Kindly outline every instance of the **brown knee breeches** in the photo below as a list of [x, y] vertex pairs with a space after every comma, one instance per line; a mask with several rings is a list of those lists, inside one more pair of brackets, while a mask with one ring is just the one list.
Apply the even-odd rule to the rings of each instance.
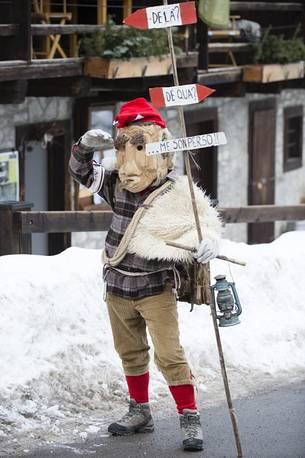
[[162, 294], [135, 300], [122, 298], [111, 294], [107, 294], [107, 302], [115, 348], [121, 358], [125, 375], [140, 375], [146, 373], [149, 368], [149, 348], [146, 331], [147, 327], [154, 346], [154, 356], [155, 362], [169, 385], [192, 384], [189, 367], [185, 357], [184, 351], [180, 344], [176, 300], [171, 288], [167, 287]]

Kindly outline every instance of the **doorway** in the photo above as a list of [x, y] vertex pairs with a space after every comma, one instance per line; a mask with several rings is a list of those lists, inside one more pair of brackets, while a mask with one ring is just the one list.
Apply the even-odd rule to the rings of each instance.
[[[208, 148], [194, 150], [194, 160], [191, 159], [191, 169], [194, 182], [202, 189], [206, 191], [207, 195], [212, 199], [216, 201], [217, 199], [217, 147], [213, 146]], [[208, 109], [185, 110], [185, 116], [188, 136], [192, 136], [216, 132], [218, 129], [217, 109], [211, 108], [206, 108]]]
[[[71, 143], [69, 121], [58, 121], [60, 122], [40, 123], [16, 127], [16, 136], [17, 148], [20, 154], [20, 200], [25, 200], [33, 203], [32, 211], [62, 211], [71, 209], [70, 177], [68, 171], [68, 165]], [[33, 233], [32, 238], [32, 254], [55, 255], [70, 247], [70, 233]]]
[[[38, 140], [28, 140], [24, 146], [24, 200], [33, 203], [32, 211], [48, 211], [48, 181], [47, 158], [47, 150]], [[48, 252], [48, 234], [42, 233], [32, 233], [32, 254], [46, 255]]]
[[[248, 201], [249, 205], [263, 205], [274, 204], [275, 186], [275, 142], [276, 118], [275, 99], [266, 99], [266, 100], [250, 103], [249, 108], [249, 172]], [[267, 243], [274, 240], [274, 222], [266, 223], [254, 223], [248, 224], [248, 243], [252, 244], [259, 243]]]

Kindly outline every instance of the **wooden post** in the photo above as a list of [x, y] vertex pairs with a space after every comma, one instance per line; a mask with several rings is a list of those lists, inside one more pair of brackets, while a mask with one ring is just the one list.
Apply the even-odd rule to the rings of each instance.
[[[192, 179], [191, 167], [190, 162], [190, 154], [187, 150], [184, 154], [184, 160], [191, 198], [191, 200], [199, 244], [202, 240], [202, 233], [200, 225], [198, 212], [195, 198], [194, 187]], [[172, 31], [171, 27], [168, 27], [167, 29], [169, 48], [172, 62], [173, 72], [173, 77], [175, 86], [179, 86], [179, 81], [175, 54], [173, 42]], [[203, 285], [205, 294], [205, 300], [206, 304], [211, 304], [210, 283], [210, 269], [209, 264], [205, 264], [203, 271]], [[183, 107], [178, 105], [178, 110], [181, 128], [183, 137], [187, 136]], [[163, 0], [163, 4], [166, 5], [168, 4], [167, 0]]]
[[17, 33], [14, 38], [14, 59], [19, 60], [24, 60], [31, 61], [31, 2], [28, 0], [12, 0], [13, 12], [13, 22], [19, 25], [18, 26]]
[[15, 25], [14, 33], [7, 36], [1, 37], [0, 56], [0, 60], [24, 60], [29, 61], [31, 58], [31, 11], [31, 0], [10, 0], [12, 1], [0, 2], [0, 17], [1, 22], [9, 23]]
[[107, 20], [107, 0], [97, 0], [97, 24], [100, 25], [106, 24]]
[[209, 59], [208, 58], [208, 28], [206, 24], [198, 17], [197, 28], [197, 42], [199, 46], [198, 65], [198, 70], [208, 70]]
[[[225, 363], [218, 326], [215, 307], [211, 298], [211, 292], [209, 287], [210, 283], [210, 274], [209, 263], [205, 265], [203, 282], [203, 286], [205, 290], [205, 294], [207, 297], [206, 303], [210, 305], [211, 312], [217, 345], [222, 375], [229, 412], [233, 430], [238, 457], [242, 457], [242, 451], [238, 428], [237, 421], [237, 417], [232, 402], [228, 379], [227, 377]], [[189, 185], [193, 210], [198, 235], [199, 243], [202, 239], [202, 233], [200, 225], [196, 201], [195, 198], [193, 185], [190, 164], [190, 153], [187, 151], [184, 156], [186, 169]], [[169, 47], [172, 60], [174, 82], [177, 87], [179, 83], [176, 62], [171, 27], [167, 28]], [[182, 134], [186, 137], [186, 128], [183, 107], [179, 106], [178, 108], [181, 126], [182, 126]], [[164, 5], [168, 4], [168, 0], [163, 0]]]
[[32, 209], [33, 204], [28, 202], [7, 201], [9, 202], [0, 202], [0, 256], [14, 254], [31, 254], [31, 234], [22, 234], [18, 229], [18, 211], [28, 211]]
[[[69, 37], [69, 56], [72, 57], [78, 57], [78, 38], [76, 32]], [[77, 24], [78, 22], [78, 10], [76, 5], [77, 1], [75, 0], [70, 0], [70, 9], [72, 13], [72, 18], [71, 23], [73, 24]]]
[[123, 18], [127, 17], [128, 16], [132, 13], [132, 0], [124, 0], [123, 3]]

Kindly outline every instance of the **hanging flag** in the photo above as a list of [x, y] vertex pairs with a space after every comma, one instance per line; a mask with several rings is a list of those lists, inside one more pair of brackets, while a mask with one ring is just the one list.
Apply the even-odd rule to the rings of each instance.
[[226, 136], [224, 132], [215, 132], [213, 133], [205, 134], [169, 140], [165, 140], [160, 142], [147, 143], [145, 149], [145, 154], [149, 156], [152, 155], [175, 152], [180, 151], [186, 151], [190, 150], [206, 148], [214, 146], [223, 145], [227, 143]]
[[199, 16], [208, 26], [218, 28], [224, 28], [228, 27], [229, 23], [230, 0], [199, 0], [198, 8], [198, 12]]
[[187, 84], [189, 85], [184, 85], [168, 87], [155, 87], [149, 89], [150, 97], [153, 105], [157, 108], [167, 107], [172, 106], [179, 106], [193, 104], [197, 103], [203, 100], [214, 92], [215, 90], [205, 86], [198, 84]]
[[191, 1], [192, 2], [186, 2], [175, 4], [163, 5], [136, 10], [136, 11], [124, 19], [123, 23], [130, 26], [140, 29], [162, 28], [196, 23], [197, 21], [195, 2]]

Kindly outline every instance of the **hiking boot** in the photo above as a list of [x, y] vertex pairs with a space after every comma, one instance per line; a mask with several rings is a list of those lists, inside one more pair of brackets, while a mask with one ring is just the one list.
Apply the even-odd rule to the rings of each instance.
[[154, 425], [150, 410], [150, 407], [148, 403], [137, 403], [132, 399], [130, 399], [129, 404], [129, 409], [127, 413], [118, 421], [113, 423], [108, 427], [108, 431], [114, 435], [127, 435], [137, 433], [154, 432]]
[[189, 409], [184, 409], [183, 414], [179, 414], [181, 431], [183, 446], [184, 450], [192, 451], [199, 450], [203, 450], [203, 441], [201, 425], [200, 419], [200, 415], [198, 411]]

